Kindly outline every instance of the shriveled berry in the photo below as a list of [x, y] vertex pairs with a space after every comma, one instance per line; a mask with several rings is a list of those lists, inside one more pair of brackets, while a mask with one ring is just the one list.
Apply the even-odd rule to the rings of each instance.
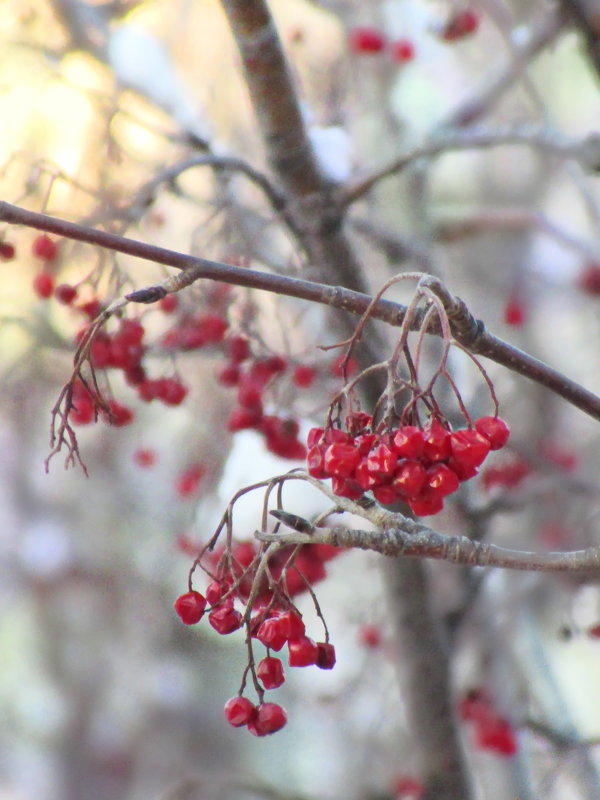
[[259, 663], [257, 667], [257, 676], [261, 681], [265, 689], [272, 689], [277, 688], [283, 684], [285, 680], [284, 670], [282, 661], [278, 658], [274, 657], [265, 657]]
[[184, 624], [189, 625], [195, 624], [200, 621], [204, 613], [207, 604], [207, 600], [203, 595], [196, 591], [190, 591], [179, 596], [174, 603], [174, 608]]
[[287, 721], [287, 715], [285, 709], [278, 704], [269, 702], [260, 704], [258, 707], [256, 715], [252, 720], [248, 722], [248, 729], [254, 736], [264, 736], [274, 733], [284, 727]]
[[225, 704], [224, 709], [226, 718], [230, 725], [234, 727], [241, 727], [247, 725], [255, 719], [257, 714], [257, 707], [247, 698], [242, 696], [238, 696], [229, 699]]
[[303, 636], [288, 642], [288, 662], [290, 666], [296, 667], [300, 667], [312, 665], [316, 663], [318, 656], [318, 648], [313, 639]]
[[510, 429], [508, 425], [502, 418], [495, 416], [487, 416], [476, 419], [475, 426], [477, 431], [489, 440], [491, 450], [497, 450], [502, 448], [508, 441], [510, 434]]

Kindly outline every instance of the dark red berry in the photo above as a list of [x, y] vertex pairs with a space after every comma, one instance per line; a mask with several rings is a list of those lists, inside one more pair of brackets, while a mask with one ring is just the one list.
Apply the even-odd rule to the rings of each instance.
[[592, 261], [585, 266], [579, 275], [577, 282], [580, 289], [586, 293], [595, 296], [600, 295], [600, 264]]
[[204, 613], [207, 603], [206, 598], [196, 591], [190, 591], [178, 597], [174, 604], [175, 611], [179, 616], [184, 624], [189, 625], [195, 624], [200, 621]]
[[3, 240], [0, 244], [0, 261], [8, 261], [12, 260], [15, 256], [16, 250], [14, 245]]
[[34, 256], [47, 262], [50, 262], [55, 260], [58, 254], [58, 247], [55, 241], [45, 234], [39, 234], [33, 241], [31, 249]]
[[179, 301], [178, 300], [178, 296], [174, 293], [169, 293], [159, 301], [158, 305], [159, 309], [165, 313], [173, 313], [177, 309]]
[[69, 284], [61, 284], [54, 289], [54, 294], [57, 300], [63, 304], [70, 306], [77, 297], [78, 292], [77, 288]]
[[230, 387], [238, 385], [240, 378], [240, 368], [238, 364], [232, 361], [230, 362], [226, 362], [219, 367], [216, 374], [217, 382], [223, 386]]
[[324, 642], [318, 642], [317, 645], [318, 651], [316, 663], [316, 666], [321, 669], [332, 669], [336, 662], [335, 648], [333, 644]]
[[240, 335], [236, 335], [227, 340], [226, 345], [228, 355], [231, 361], [237, 363], [245, 361], [250, 355], [250, 344], [248, 339], [244, 336]]
[[384, 505], [390, 505], [396, 502], [399, 496], [392, 484], [385, 484], [373, 488], [372, 490], [374, 498], [380, 503]]
[[308, 365], [304, 365], [300, 364], [295, 367], [292, 379], [295, 385], [301, 388], [306, 388], [312, 385], [316, 376], [316, 372], [314, 368]]

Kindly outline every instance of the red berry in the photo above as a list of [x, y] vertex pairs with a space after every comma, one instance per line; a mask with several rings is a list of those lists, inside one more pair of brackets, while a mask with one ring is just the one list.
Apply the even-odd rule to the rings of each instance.
[[248, 722], [248, 729], [254, 736], [264, 736], [274, 733], [284, 727], [287, 721], [287, 715], [284, 709], [279, 704], [266, 702], [258, 706], [256, 715], [252, 720]]
[[240, 369], [238, 364], [232, 361], [230, 362], [226, 362], [218, 368], [216, 375], [217, 382], [223, 386], [230, 387], [238, 385], [240, 378]]
[[414, 514], [418, 516], [427, 516], [435, 514], [443, 509], [443, 498], [438, 492], [427, 488], [416, 498], [409, 498], [408, 502]]
[[578, 278], [577, 283], [580, 289], [588, 294], [595, 296], [600, 295], [600, 263], [593, 262], [586, 265], [583, 269]]
[[238, 696], [230, 699], [225, 703], [224, 709], [226, 718], [230, 725], [237, 727], [241, 727], [247, 725], [255, 719], [257, 714], [257, 708], [249, 699], [242, 696]]
[[463, 467], [467, 468], [480, 466], [485, 459], [490, 449], [490, 440], [477, 430], [469, 429], [464, 429], [455, 431], [451, 433], [451, 441], [452, 455], [453, 459]]
[[452, 454], [450, 435], [449, 431], [436, 419], [433, 419], [424, 431], [424, 447], [423, 452], [426, 458], [433, 462], [446, 460]]
[[318, 642], [317, 645], [318, 651], [316, 663], [316, 666], [321, 669], [332, 669], [336, 662], [335, 648], [333, 644], [324, 642]]
[[391, 477], [396, 467], [398, 459], [397, 454], [390, 449], [387, 445], [383, 444], [377, 447], [370, 452], [367, 458], [367, 465], [369, 472], [377, 477], [383, 478], [387, 478]]
[[355, 470], [354, 478], [358, 485], [365, 491], [367, 491], [380, 484], [382, 480], [370, 471], [367, 458], [363, 458], [358, 464]]
[[313, 427], [309, 431], [307, 437], [307, 447], [310, 449], [321, 441], [325, 432], [324, 428]]
[[349, 34], [349, 44], [350, 48], [353, 52], [362, 54], [369, 53], [378, 53], [383, 51], [386, 46], [386, 40], [385, 36], [373, 27], [361, 26], [351, 30]]
[[283, 629], [284, 625], [285, 627], [286, 635], [288, 640], [302, 637], [305, 633], [305, 626], [300, 614], [292, 610], [288, 610], [279, 617]]
[[219, 634], [224, 635], [228, 634], [240, 628], [242, 624], [242, 614], [232, 607], [225, 605], [221, 605], [209, 612], [208, 619], [210, 624]]
[[518, 748], [517, 742], [514, 731], [508, 721], [500, 717], [492, 716], [477, 723], [475, 733], [475, 744], [482, 749], [492, 750], [503, 756], [512, 756], [517, 752]]
[[58, 247], [55, 241], [45, 234], [39, 234], [33, 241], [31, 249], [34, 256], [45, 261], [50, 262], [55, 260], [58, 254]]
[[316, 376], [316, 372], [314, 368], [308, 365], [299, 364], [295, 368], [292, 379], [295, 385], [301, 388], [306, 388], [312, 385]]
[[315, 642], [309, 637], [303, 636], [288, 642], [288, 662], [291, 667], [302, 667], [312, 665], [317, 662], [318, 654], [318, 648]]
[[515, 327], [520, 327], [526, 322], [526, 310], [522, 301], [517, 296], [511, 296], [507, 302], [504, 309], [504, 320], [506, 324]]
[[263, 415], [262, 410], [262, 406], [257, 406], [252, 408], [240, 407], [234, 408], [230, 414], [227, 424], [227, 429], [231, 432], [249, 428], [253, 428], [260, 424]]
[[259, 663], [257, 667], [257, 676], [261, 681], [265, 689], [272, 689], [277, 688], [283, 684], [285, 680], [284, 670], [282, 661], [278, 658], [274, 657], [264, 657]]
[[334, 476], [332, 479], [332, 490], [336, 495], [350, 499], [355, 500], [361, 499], [363, 494], [363, 490], [357, 482], [353, 480], [345, 478], [341, 478]]
[[0, 261], [9, 261], [13, 259], [16, 251], [14, 245], [8, 242], [2, 241], [0, 244]]
[[317, 444], [310, 448], [307, 454], [307, 472], [313, 477], [319, 479], [324, 479], [330, 476], [325, 469], [324, 462], [325, 451], [327, 450], [327, 444]]
[[80, 311], [91, 320], [95, 319], [102, 310], [102, 305], [99, 299], [94, 299], [82, 304], [79, 308]]
[[401, 462], [397, 469], [392, 482], [393, 487], [400, 496], [404, 498], [413, 498], [417, 497], [424, 487], [427, 481], [427, 474], [425, 468], [419, 461], [407, 459]]
[[178, 597], [174, 604], [175, 611], [179, 616], [184, 624], [189, 625], [195, 624], [200, 621], [204, 613], [207, 603], [206, 598], [196, 591], [190, 591]]
[[180, 473], [176, 480], [175, 486], [178, 495], [183, 498], [188, 497], [196, 492], [202, 479], [206, 473], [206, 469], [204, 465], [200, 463], [195, 463]]
[[53, 276], [46, 272], [42, 272], [35, 275], [33, 281], [33, 288], [35, 292], [40, 298], [47, 299], [53, 294], [54, 288], [54, 280]]
[[427, 478], [428, 486], [442, 497], [444, 497], [456, 491], [459, 487], [459, 479], [455, 472], [445, 464], [435, 464], [427, 470]]
[[288, 623], [281, 617], [274, 617], [264, 620], [260, 625], [256, 634], [256, 638], [272, 650], [279, 651], [288, 639]]
[[384, 505], [391, 505], [398, 500], [398, 494], [394, 487], [390, 484], [374, 487], [372, 491], [375, 499], [380, 503]]
[[160, 378], [155, 381], [155, 397], [167, 405], [172, 406], [176, 406], [181, 404], [187, 395], [189, 389], [178, 379], [173, 377], [171, 378]]
[[449, 42], [455, 41], [475, 32], [479, 25], [479, 16], [472, 10], [466, 9], [458, 12], [450, 18], [442, 30], [440, 35], [443, 40]]
[[132, 422], [134, 415], [133, 410], [113, 399], [108, 401], [109, 413], [103, 412], [103, 416], [108, 423], [116, 427], [120, 427], [125, 426]]
[[495, 416], [487, 416], [476, 419], [475, 426], [477, 431], [489, 440], [491, 450], [497, 450], [502, 448], [508, 441], [510, 434], [510, 429], [508, 425], [502, 418]]
[[250, 356], [250, 344], [248, 339], [244, 336], [240, 335], [236, 335], [227, 340], [226, 346], [228, 355], [231, 361], [237, 363], [243, 362], [245, 360]]
[[415, 426], [406, 425], [399, 428], [393, 436], [391, 445], [393, 449], [400, 457], [409, 459], [418, 458], [423, 454], [424, 442], [423, 432]]
[[393, 60], [399, 63], [405, 63], [412, 60], [414, 58], [415, 52], [414, 44], [408, 39], [401, 39], [391, 43], [390, 49]]
[[159, 309], [165, 313], [170, 313], [174, 312], [177, 308], [179, 303], [178, 296], [174, 293], [169, 293], [159, 301], [158, 305]]
[[409, 775], [397, 775], [393, 780], [391, 786], [391, 791], [395, 800], [419, 800], [424, 796], [425, 788], [423, 782]]
[[144, 468], [152, 467], [156, 462], [156, 453], [153, 449], [147, 448], [138, 448], [134, 454], [134, 460], [137, 465]]
[[374, 624], [363, 624], [358, 631], [358, 639], [360, 644], [370, 648], [376, 648], [380, 646], [382, 637], [380, 627]]
[[54, 291], [54, 295], [58, 301], [66, 305], [71, 305], [76, 298], [78, 293], [77, 288], [68, 284], [59, 284]]
[[360, 459], [360, 453], [352, 444], [331, 444], [325, 452], [324, 459], [324, 467], [329, 475], [341, 478], [346, 478], [352, 475]]

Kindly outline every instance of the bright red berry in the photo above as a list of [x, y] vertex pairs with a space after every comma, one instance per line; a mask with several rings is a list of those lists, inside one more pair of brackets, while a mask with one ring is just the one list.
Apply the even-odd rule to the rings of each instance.
[[241, 727], [247, 725], [255, 719], [257, 714], [257, 708], [248, 698], [241, 696], [230, 698], [225, 704], [224, 709], [226, 718], [230, 725], [237, 727]]
[[490, 440], [477, 430], [469, 429], [464, 429], [455, 431], [451, 433], [451, 439], [452, 457], [465, 468], [472, 467], [477, 467], [482, 464], [490, 450]]
[[363, 54], [380, 53], [386, 48], [386, 38], [380, 31], [372, 27], [362, 26], [352, 29], [349, 33], [349, 44], [350, 48], [354, 53]]
[[42, 272], [35, 275], [33, 281], [33, 288], [35, 292], [40, 298], [47, 299], [53, 294], [54, 288], [54, 280], [53, 276], [46, 272]]
[[204, 613], [207, 603], [207, 599], [197, 591], [190, 591], [178, 597], [174, 604], [175, 611], [179, 616], [184, 624], [189, 625], [195, 624], [200, 621]]
[[422, 463], [416, 460], [407, 459], [399, 464], [391, 484], [399, 495], [404, 498], [414, 498], [418, 496], [427, 482], [427, 473]]
[[452, 454], [450, 435], [449, 431], [436, 419], [433, 419], [428, 425], [424, 432], [424, 445], [423, 452], [425, 457], [433, 462], [446, 460]]
[[305, 635], [305, 626], [300, 614], [292, 610], [288, 610], [279, 617], [282, 627], [285, 627], [287, 639], [296, 639]]
[[228, 634], [240, 628], [242, 624], [242, 614], [234, 608], [227, 605], [221, 605], [209, 612], [208, 619], [210, 624], [219, 634], [224, 635]]
[[439, 492], [425, 488], [417, 498], [409, 498], [408, 502], [414, 514], [418, 516], [427, 516], [435, 514], [443, 509], [443, 498]]
[[361, 499], [363, 494], [363, 490], [357, 482], [348, 478], [341, 478], [334, 476], [332, 479], [332, 490], [336, 495], [350, 499], [355, 500]]
[[391, 505], [398, 500], [398, 493], [392, 484], [386, 484], [374, 487], [372, 490], [374, 498], [380, 503], [384, 505]]
[[456, 491], [459, 487], [459, 479], [455, 472], [445, 464], [435, 464], [427, 470], [427, 482], [429, 487], [435, 492], [444, 497]]
[[159, 378], [154, 382], [155, 388], [155, 397], [167, 405], [172, 406], [176, 406], [181, 404], [187, 395], [188, 391], [187, 387], [177, 378], [172, 377], [170, 378]]
[[509, 757], [515, 755], [518, 749], [518, 746], [515, 734], [509, 722], [503, 718], [492, 716], [488, 718], [480, 721], [476, 725], [475, 734], [475, 743], [480, 748], [494, 751], [501, 755]]
[[45, 234], [40, 234], [33, 239], [31, 250], [34, 256], [47, 262], [50, 262], [55, 260], [58, 254], [58, 247], [55, 241]]
[[489, 440], [491, 450], [497, 450], [502, 448], [508, 441], [510, 434], [510, 429], [508, 425], [502, 418], [495, 416], [487, 416], [476, 419], [475, 426], [477, 431]]
[[506, 303], [504, 310], [504, 320], [506, 324], [515, 327], [520, 327], [526, 322], [526, 309], [521, 299], [516, 296], [511, 296]]
[[248, 722], [248, 729], [254, 736], [264, 736], [274, 733], [284, 727], [287, 721], [287, 715], [285, 709], [278, 704], [266, 702], [258, 706], [256, 715], [252, 720]]
[[272, 689], [277, 688], [283, 684], [285, 680], [284, 670], [282, 661], [278, 658], [274, 657], [264, 657], [259, 663], [257, 667], [257, 676], [261, 681], [265, 689]]
[[256, 637], [263, 644], [273, 650], [279, 651], [288, 639], [288, 623], [280, 617], [273, 617], [263, 621], [257, 630]]
[[388, 478], [392, 476], [396, 467], [398, 460], [397, 454], [390, 449], [387, 445], [383, 444], [377, 447], [370, 452], [367, 458], [367, 467], [370, 473], [377, 477], [384, 478]]
[[324, 461], [324, 467], [328, 475], [335, 476], [341, 478], [346, 478], [352, 475], [361, 457], [359, 452], [352, 444], [332, 444], [325, 450]]
[[393, 435], [391, 445], [393, 449], [399, 457], [404, 458], [413, 459], [418, 458], [422, 455], [424, 447], [424, 441], [423, 432], [416, 426], [405, 425], [399, 428]]
[[300, 667], [312, 665], [317, 662], [318, 654], [318, 648], [316, 643], [309, 637], [303, 636], [288, 642], [288, 662], [291, 667]]

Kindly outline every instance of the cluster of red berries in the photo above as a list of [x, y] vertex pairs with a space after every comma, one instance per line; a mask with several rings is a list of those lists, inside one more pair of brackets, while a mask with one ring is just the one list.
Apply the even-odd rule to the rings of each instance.
[[347, 430], [332, 428], [314, 428], [309, 432], [307, 466], [310, 475], [319, 479], [332, 478], [332, 491], [340, 496], [358, 500], [369, 490], [378, 502], [389, 505], [401, 500], [408, 503], [414, 513], [419, 516], [435, 514], [442, 510], [445, 497], [458, 489], [460, 483], [474, 476], [490, 451], [502, 448], [509, 438], [509, 426], [498, 416], [488, 416], [477, 419], [474, 427], [450, 431], [438, 418], [432, 418], [423, 428], [407, 424], [380, 434], [371, 431], [372, 419], [368, 414], [359, 411], [346, 419]]
[[376, 28], [368, 26], [359, 26], [350, 30], [348, 39], [351, 51], [359, 55], [383, 53], [387, 52], [396, 63], [405, 63], [414, 59], [415, 51], [413, 42], [408, 39], [400, 39], [391, 41], [380, 31]]
[[[275, 732], [285, 725], [288, 716], [279, 704], [263, 702], [264, 691], [279, 688], [285, 681], [284, 665], [281, 659], [273, 655], [287, 645], [289, 667], [316, 666], [321, 669], [332, 669], [335, 663], [335, 647], [327, 641], [317, 642], [307, 636], [303, 619], [290, 599], [326, 576], [325, 563], [339, 553], [339, 549], [325, 545], [309, 545], [298, 548], [294, 557], [294, 547], [280, 548], [268, 561], [270, 580], [258, 577], [257, 571], [263, 551], [255, 541], [234, 542], [229, 554], [222, 548], [204, 555], [200, 563], [212, 579], [203, 594], [191, 589], [177, 598], [173, 607], [185, 625], [197, 624], [206, 613], [210, 626], [221, 635], [230, 634], [245, 625], [251, 639], [262, 644], [268, 651], [255, 667], [252, 659], [251, 667], [259, 695], [259, 703], [255, 704], [243, 695], [243, 686], [239, 695], [227, 701], [225, 708], [226, 719], [234, 727], [246, 726], [254, 735], [263, 736]], [[246, 606], [252, 592], [253, 598], [251, 617]]]
[[514, 755], [518, 749], [518, 745], [515, 733], [509, 721], [499, 714], [494, 707], [493, 703], [487, 692], [481, 689], [472, 689], [467, 692], [459, 703], [459, 715], [464, 721], [473, 724], [476, 746], [482, 749], [489, 750], [508, 757]]

